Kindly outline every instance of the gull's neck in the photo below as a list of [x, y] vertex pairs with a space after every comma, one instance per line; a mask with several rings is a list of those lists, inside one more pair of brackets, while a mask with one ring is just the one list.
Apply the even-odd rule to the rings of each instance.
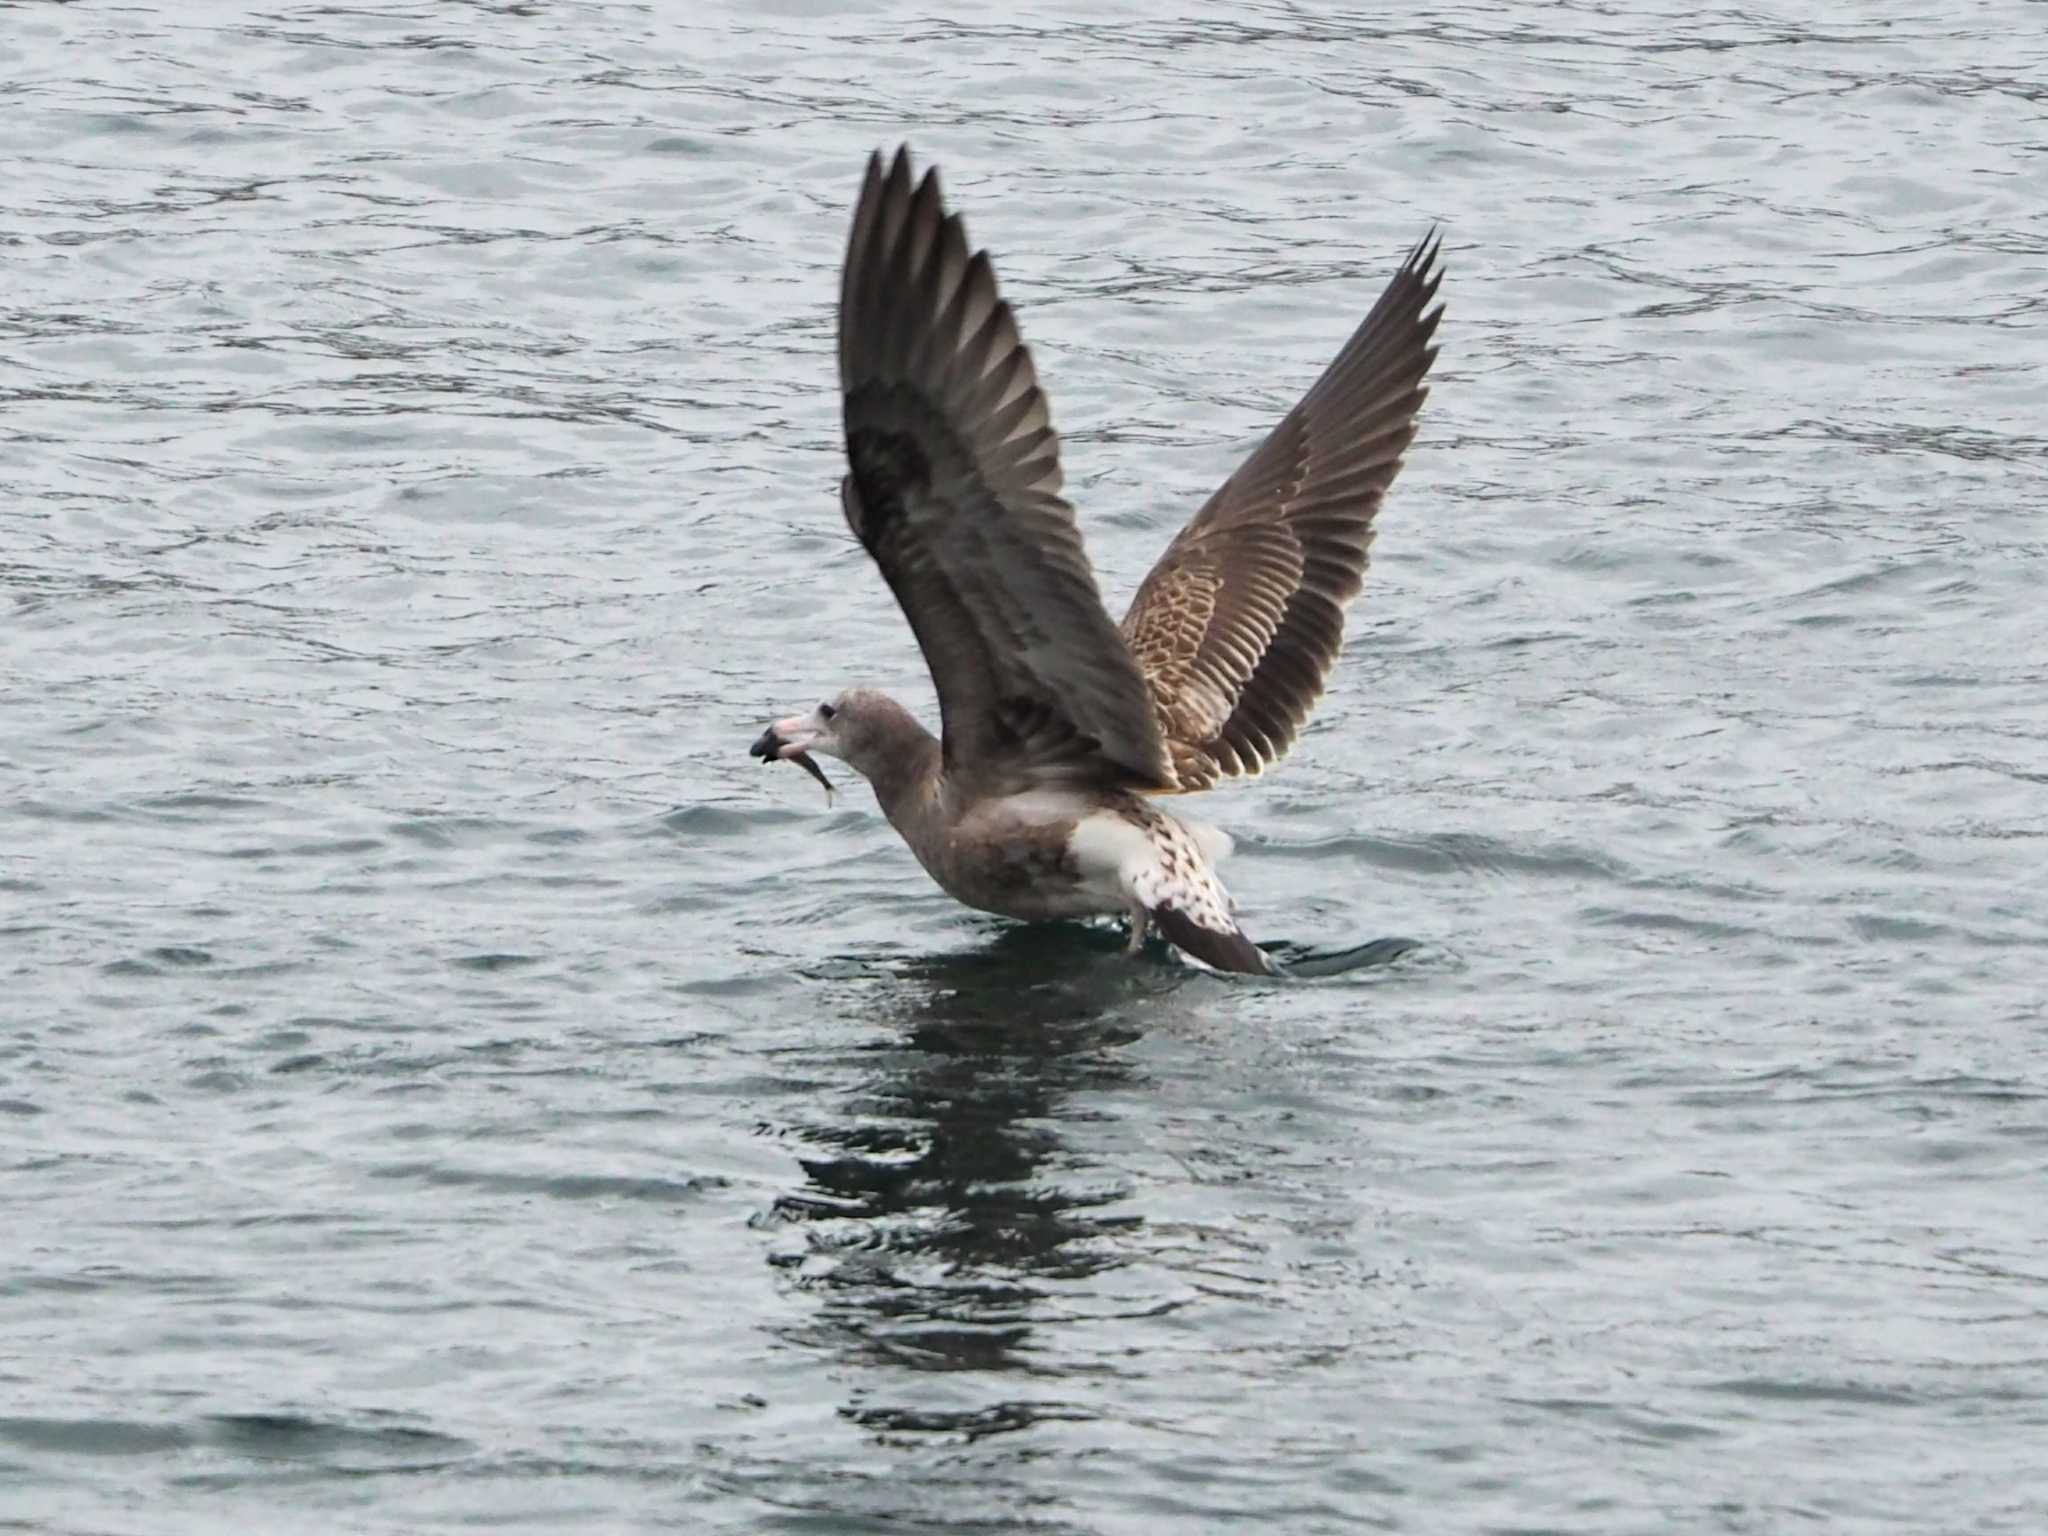
[[942, 771], [941, 742], [907, 710], [889, 700], [887, 710], [877, 710], [875, 738], [858, 767], [873, 787], [885, 816], [909, 839], [912, 825], [937, 814], [939, 783]]

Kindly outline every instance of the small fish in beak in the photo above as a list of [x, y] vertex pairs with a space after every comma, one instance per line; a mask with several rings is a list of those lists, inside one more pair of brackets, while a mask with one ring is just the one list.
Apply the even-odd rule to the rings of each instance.
[[765, 764], [780, 760], [787, 760], [802, 768], [821, 784], [826, 794], [828, 807], [833, 803], [834, 787], [812, 756], [806, 751], [792, 750], [791, 745], [780, 736], [775, 727], [769, 726], [750, 748], [750, 756], [761, 758]]

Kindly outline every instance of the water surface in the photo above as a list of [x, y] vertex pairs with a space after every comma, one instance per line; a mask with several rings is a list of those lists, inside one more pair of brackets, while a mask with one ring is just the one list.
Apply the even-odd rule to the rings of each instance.
[[[2048, 802], [2048, 475], [2048, 57], [2038, 5], [1606, 6], [1029, 6], [974, 21], [924, 1], [677, 7], [0, 5], [0, 1209], [0, 1525], [59, 1533], [494, 1529], [868, 1532], [2037, 1531], [2046, 1517]], [[1442, 359], [1331, 697], [1284, 771], [1202, 807], [1240, 837], [1230, 879], [1255, 938], [1315, 948], [1411, 937], [1399, 960], [1300, 985], [1237, 984], [1120, 954], [1112, 931], [1013, 929], [937, 894], [856, 786], [828, 811], [811, 781], [745, 757], [762, 721], [863, 681], [931, 707], [911, 635], [838, 517], [832, 302], [848, 213], [867, 151], [905, 136], [938, 161], [1037, 347], [1095, 562], [1118, 606], [1179, 523], [1313, 377], [1431, 221], [1448, 231]]]

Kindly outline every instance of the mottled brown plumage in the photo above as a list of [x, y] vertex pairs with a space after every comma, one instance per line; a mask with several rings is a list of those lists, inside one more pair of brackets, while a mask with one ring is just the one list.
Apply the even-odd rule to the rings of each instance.
[[1441, 242], [1422, 241], [1321, 379], [1179, 533], [1140, 587], [1120, 629], [1150, 684], [1180, 791], [1207, 789], [1223, 777], [1258, 774], [1286, 753], [1320, 697], [1342, 643], [1343, 608], [1361, 590], [1377, 510], [1411, 439], [1435, 348], [1429, 344], [1442, 310], [1427, 310], [1441, 278], [1435, 267]]
[[856, 214], [843, 281], [839, 353], [850, 467], [843, 494], [849, 525], [877, 561], [915, 630], [940, 694], [947, 771], [993, 789], [1089, 778], [1147, 792], [1202, 790], [1229, 776], [1257, 774], [1283, 756], [1312, 712], [1341, 646], [1344, 606], [1360, 591], [1378, 508], [1412, 437], [1435, 347], [1438, 239], [1421, 242], [1323, 376], [1178, 534], [1140, 587], [1118, 632], [1109, 626], [1062, 483], [1057, 440], [1034, 368], [984, 253], [970, 253], [961, 219], [945, 214], [935, 171], [914, 182], [906, 151], [886, 167], [873, 157]]
[[858, 688], [764, 731], [754, 751], [771, 762], [818, 751], [843, 758], [872, 780], [885, 813], [943, 888], [969, 904], [1029, 920], [1126, 911], [1136, 945], [1151, 921], [1179, 948], [1225, 970], [1269, 971], [1269, 962], [1238, 928], [1214, 867], [1229, 839], [1166, 814], [1140, 796], [1208, 788], [1226, 776], [1257, 773], [1285, 754], [1321, 693], [1342, 641], [1342, 607], [1359, 591], [1377, 510], [1411, 439], [1434, 349], [1437, 240], [1421, 243], [1321, 379], [1181, 531], [1141, 586], [1120, 629], [1105, 612], [1062, 481], [1056, 436], [1034, 368], [985, 254], [971, 252], [960, 218], [946, 214], [935, 172], [915, 180], [906, 150], [887, 163], [871, 158], [854, 221], [841, 288], [839, 357], [849, 469], [841, 490], [846, 519], [897, 597], [932, 672], [944, 728], [936, 740], [894, 701]]

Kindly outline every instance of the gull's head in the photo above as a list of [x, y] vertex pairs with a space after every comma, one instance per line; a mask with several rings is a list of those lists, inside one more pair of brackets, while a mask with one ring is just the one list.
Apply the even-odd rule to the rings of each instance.
[[751, 746], [749, 754], [766, 762], [789, 761], [797, 763], [825, 786], [829, 799], [833, 787], [813, 759], [812, 753], [837, 758], [870, 778], [907, 721], [922, 734], [906, 711], [885, 695], [866, 689], [849, 689], [821, 703], [806, 714], [794, 715], [771, 723]]

